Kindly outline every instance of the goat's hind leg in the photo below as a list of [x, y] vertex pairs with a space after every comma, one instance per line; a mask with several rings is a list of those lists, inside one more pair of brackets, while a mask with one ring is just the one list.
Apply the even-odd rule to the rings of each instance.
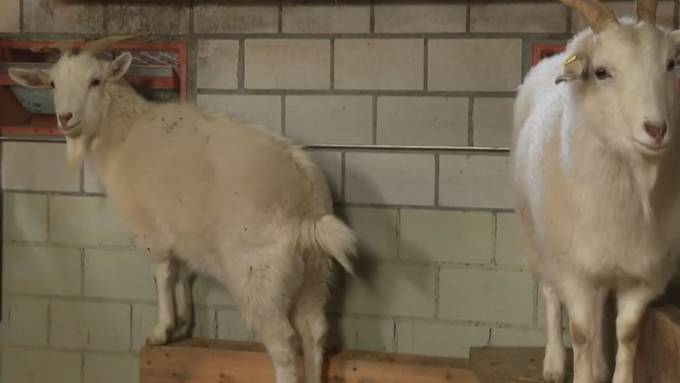
[[176, 315], [176, 327], [172, 334], [172, 341], [183, 339], [189, 336], [193, 325], [193, 303], [191, 287], [191, 273], [184, 263], [177, 261], [177, 276], [174, 288], [174, 292]]
[[322, 383], [322, 368], [326, 336], [328, 327], [325, 312], [325, 306], [328, 295], [328, 287], [325, 279], [312, 285], [306, 287], [301, 296], [295, 309], [294, 322], [296, 328], [301, 337], [302, 341], [304, 355], [305, 383]]
[[290, 318], [293, 292], [300, 288], [294, 284], [295, 279], [285, 278], [292, 275], [299, 276], [303, 275], [302, 269], [296, 270], [288, 265], [277, 265], [278, 267], [267, 265], [248, 266], [242, 274], [248, 275], [246, 279], [232, 289], [232, 295], [238, 304], [243, 318], [248, 326], [260, 337], [272, 360], [276, 377], [276, 383], [298, 383], [296, 368], [296, 346], [297, 335], [291, 323]]

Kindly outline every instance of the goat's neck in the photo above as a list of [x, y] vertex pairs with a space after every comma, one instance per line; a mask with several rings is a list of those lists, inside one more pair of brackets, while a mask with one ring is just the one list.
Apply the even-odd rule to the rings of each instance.
[[136, 126], [135, 122], [139, 120], [144, 114], [148, 113], [151, 107], [151, 103], [147, 101], [142, 97], [130, 86], [126, 83], [121, 82], [111, 86], [109, 94], [110, 96], [110, 102], [108, 110], [101, 127], [99, 130], [100, 134], [92, 140], [90, 154], [95, 162], [95, 166], [99, 168], [104, 167], [108, 157], [118, 146], [124, 142], [131, 129]]
[[634, 202], [639, 200], [639, 207], [646, 218], [650, 219], [653, 215], [652, 206], [652, 198], [659, 171], [659, 160], [646, 158], [637, 152], [622, 153], [603, 143], [602, 139], [595, 134], [593, 129], [586, 124], [572, 124], [573, 131], [563, 135], [562, 146], [562, 158], [577, 185], [589, 194], [607, 194], [593, 196], [594, 200], [601, 201], [607, 201], [623, 208], [633, 206]]

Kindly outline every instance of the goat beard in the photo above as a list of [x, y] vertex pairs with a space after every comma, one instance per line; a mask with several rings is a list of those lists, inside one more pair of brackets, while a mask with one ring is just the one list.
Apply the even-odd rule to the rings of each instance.
[[641, 203], [644, 217], [649, 223], [654, 217], [651, 200], [658, 176], [659, 168], [659, 162], [642, 157], [632, 160], [630, 164], [634, 183]]

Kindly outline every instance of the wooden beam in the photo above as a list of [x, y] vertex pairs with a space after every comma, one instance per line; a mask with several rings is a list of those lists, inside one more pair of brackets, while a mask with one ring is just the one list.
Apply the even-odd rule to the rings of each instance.
[[[274, 383], [273, 368], [269, 357], [260, 344], [245, 342], [192, 339], [165, 346], [156, 347], [144, 346], [140, 353], [140, 383]], [[367, 383], [372, 382], [391, 383], [480, 383], [465, 360], [372, 352], [344, 351], [327, 357], [324, 372], [326, 383]], [[302, 367], [302, 362], [298, 359], [298, 365]]]
[[680, 382], [680, 308], [669, 304], [664, 306], [650, 309], [647, 314], [643, 325], [637, 353], [635, 383], [653, 383]]

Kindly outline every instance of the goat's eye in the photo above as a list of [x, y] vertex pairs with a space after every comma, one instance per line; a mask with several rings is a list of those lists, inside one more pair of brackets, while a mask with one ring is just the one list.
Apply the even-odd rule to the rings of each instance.
[[676, 64], [675, 60], [670, 60], [667, 66], [667, 70], [669, 71], [673, 71], [676, 65]]
[[598, 79], [602, 80], [608, 78], [612, 77], [611, 76], [607, 69], [603, 67], [599, 67], [595, 69], [595, 75]]
[[54, 81], [50, 81], [50, 84], [51, 88], [55, 88], [55, 84]]
[[90, 84], [91, 87], [95, 87], [99, 85], [100, 85], [101, 81], [98, 79], [93, 79]]

